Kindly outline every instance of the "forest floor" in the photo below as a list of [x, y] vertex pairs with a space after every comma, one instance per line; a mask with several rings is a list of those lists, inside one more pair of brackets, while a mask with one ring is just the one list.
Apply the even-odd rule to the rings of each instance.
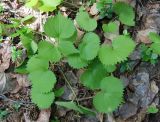
[[[128, 29], [137, 44], [136, 50], [130, 55], [129, 60], [117, 66], [120, 67], [115, 71], [115, 75], [124, 81], [125, 86], [124, 97], [125, 102], [115, 111], [111, 114], [98, 114], [98, 112], [96, 116], [87, 115], [83, 115], [79, 113], [72, 110], [63, 108], [53, 105], [50, 109], [44, 110], [39, 110], [37, 106], [31, 102], [30, 98], [30, 94], [31, 84], [29, 80], [27, 75], [18, 74], [14, 72], [14, 67], [20, 65], [18, 60], [23, 60], [26, 56], [25, 52], [22, 57], [14, 62], [12, 59], [14, 55], [13, 54], [13, 50], [22, 46], [18, 42], [20, 41], [18, 37], [13, 38], [12, 42], [10, 37], [3, 35], [3, 41], [0, 42], [0, 122], [59, 122], [57, 121], [64, 122], [160, 122], [160, 112], [154, 114], [150, 114], [146, 112], [147, 107], [151, 105], [156, 105], [159, 110], [160, 108], [160, 60], [156, 58], [156, 63], [152, 63], [151, 61], [142, 61], [142, 51], [140, 46], [142, 43], [149, 44], [148, 36], [149, 32], [155, 32], [160, 33], [160, 1], [156, 0], [122, 0], [132, 5], [136, 13], [136, 25]], [[64, 90], [64, 93], [61, 97], [61, 99], [66, 100], [74, 100], [76, 96], [76, 98], [79, 103], [85, 107], [92, 108], [92, 99], [94, 94], [93, 91], [89, 90], [80, 84], [79, 76], [83, 73], [83, 69], [79, 70], [74, 70], [68, 66], [67, 62], [60, 62], [61, 69], [55, 66], [54, 71], [58, 78], [56, 79], [59, 81], [56, 85], [57, 89], [63, 86]], [[39, 12], [29, 8], [25, 7], [23, 3], [18, 0], [1, 0], [0, 3], [4, 10], [0, 14], [0, 23], [10, 23], [10, 18], [15, 18], [19, 19], [29, 15], [33, 15], [36, 19], [33, 23], [28, 26], [37, 31], [38, 33], [43, 31], [43, 24], [48, 16], [48, 14]], [[64, 15], [74, 19], [78, 10], [82, 4], [85, 5], [88, 3], [85, 1], [81, 2], [81, 0], [65, 0], [58, 8]], [[96, 19], [99, 17], [96, 10], [95, 5], [87, 6], [88, 12]], [[102, 30], [100, 26], [106, 21], [108, 21], [106, 17], [103, 19], [98, 19], [98, 27], [97, 32], [101, 37]], [[83, 31], [79, 30], [78, 35], [81, 36], [83, 35]], [[70, 82], [69, 86], [66, 82], [66, 78]], [[51, 15], [55, 13], [49, 13]], [[12, 29], [7, 31], [13, 31]]]

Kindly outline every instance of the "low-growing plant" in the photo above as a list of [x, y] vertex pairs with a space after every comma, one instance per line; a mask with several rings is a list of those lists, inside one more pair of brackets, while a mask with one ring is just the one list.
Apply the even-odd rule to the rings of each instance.
[[2, 121], [9, 113], [7, 110], [0, 110], [0, 120]]
[[[15, 71], [22, 73], [28, 73], [31, 81], [32, 86], [31, 91], [31, 98], [32, 102], [36, 104], [40, 109], [45, 109], [50, 108], [53, 102], [57, 105], [60, 106], [77, 111], [82, 114], [96, 114], [91, 110], [84, 107], [74, 101], [70, 101], [66, 102], [62, 101], [56, 101], [55, 98], [60, 96], [64, 93], [64, 89], [54, 89], [57, 82], [56, 74], [51, 70], [50, 66], [54, 67], [55, 64], [57, 64], [63, 60], [67, 61], [70, 67], [74, 69], [82, 69], [85, 71], [80, 75], [80, 80], [83, 86], [87, 87], [88, 89], [93, 90], [95, 94], [93, 97], [93, 104], [97, 111], [104, 113], [110, 113], [117, 109], [119, 105], [123, 102], [123, 92], [124, 88], [123, 83], [119, 78], [115, 77], [113, 72], [116, 70], [116, 65], [126, 61], [131, 53], [135, 49], [136, 45], [129, 33], [125, 29], [123, 34], [119, 35], [119, 27], [117, 24], [118, 20], [126, 26], [135, 26], [135, 14], [133, 8], [129, 5], [123, 2], [119, 2], [113, 3], [112, 0], [100, 0], [97, 4], [99, 11], [102, 12], [102, 17], [106, 16], [111, 17], [112, 15], [117, 16], [113, 19], [117, 21], [110, 20], [112, 21], [103, 24], [101, 28], [104, 32], [104, 36], [107, 37], [107, 34], [111, 34], [116, 33], [115, 37], [108, 42], [102, 42], [100, 37], [96, 32], [97, 25], [97, 20], [91, 17], [85, 9], [84, 10], [80, 9], [77, 13], [75, 19], [77, 26], [75, 26], [73, 21], [68, 17], [64, 17], [60, 12], [53, 17], [52, 16], [47, 19], [44, 25], [44, 31], [43, 35], [45, 38], [41, 40], [35, 40], [33, 31], [24, 25], [33, 20], [33, 16], [29, 16], [24, 18], [20, 20], [12, 19], [14, 24], [10, 27], [17, 29], [11, 36], [13, 38], [19, 36], [21, 42], [26, 49], [28, 58], [23, 62], [21, 66], [17, 67]], [[59, 0], [28, 0], [25, 5], [33, 8], [38, 9], [43, 12], [53, 11], [63, 1]], [[156, 54], [160, 54], [160, 39], [157, 34], [151, 33], [149, 36], [152, 43], [150, 46], [150, 51]], [[78, 33], [77, 28], [84, 31], [84, 35], [81, 39], [77, 41]], [[15, 60], [18, 55], [17, 50], [13, 47], [13, 53], [12, 57], [13, 61]], [[123, 65], [127, 66], [126, 63]], [[0, 33], [2, 33], [1, 28]]]
[[152, 105], [148, 107], [147, 112], [150, 114], [155, 114], [160, 110], [155, 106]]
[[[49, 38], [45, 40], [40, 41], [38, 45], [38, 52], [28, 60], [27, 69], [29, 73], [29, 78], [32, 82], [31, 97], [33, 102], [38, 105], [38, 107], [42, 109], [49, 108], [55, 99], [55, 94], [52, 90], [57, 82], [55, 74], [49, 70], [49, 64], [52, 63], [53, 64], [59, 62], [65, 58], [71, 67], [76, 69], [85, 68], [85, 72], [81, 75], [80, 79], [82, 84], [90, 89], [95, 90], [100, 90], [96, 94], [93, 99], [93, 104], [98, 111], [105, 113], [109, 113], [113, 111], [120, 105], [123, 100], [123, 84], [121, 80], [111, 75], [116, 68], [116, 64], [121, 62], [128, 59], [127, 58], [135, 48], [135, 44], [129, 35], [119, 35], [114, 39], [113, 39], [111, 44], [100, 44], [100, 39], [98, 35], [94, 31], [97, 27], [97, 21], [91, 18], [88, 13], [84, 10], [80, 10], [77, 14], [76, 19], [75, 19], [80, 29], [84, 30], [85, 33], [79, 44], [75, 46], [75, 42], [77, 38], [77, 31], [74, 25], [72, 20], [68, 18], [63, 16], [60, 12], [54, 17], [49, 17], [44, 25], [44, 32]], [[117, 10], [123, 5], [132, 11], [132, 8], [121, 2], [117, 2], [119, 3], [115, 3], [114, 8], [115, 12], [119, 15], [119, 17], [123, 24], [133, 25], [133, 21], [127, 19], [125, 23], [123, 19], [121, 19], [124, 13], [123, 9], [121, 10]], [[69, 103], [65, 102], [54, 102], [58, 105], [66, 107], [77, 111], [84, 114], [84, 110], [79, 105], [77, 106], [74, 102]], [[115, 31], [118, 27], [113, 22], [103, 26], [104, 31], [111, 33]]]
[[146, 61], [151, 63], [152, 64], [156, 64], [158, 62], [158, 58], [160, 54], [160, 47], [159, 49], [160, 45], [160, 36], [157, 34], [153, 32], [152, 32], [148, 35], [151, 42], [151, 44], [149, 45], [141, 44], [141, 53], [142, 61]]
[[154, 53], [153, 52], [150, 47], [149, 49], [146, 45], [142, 44], [141, 43], [140, 49], [141, 47], [141, 55], [142, 61], [149, 62], [152, 64], [156, 64], [158, 61], [158, 54]]

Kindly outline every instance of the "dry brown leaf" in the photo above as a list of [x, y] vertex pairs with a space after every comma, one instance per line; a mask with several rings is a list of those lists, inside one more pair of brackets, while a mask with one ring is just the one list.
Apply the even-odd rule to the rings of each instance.
[[89, 14], [90, 13], [92, 15], [97, 15], [98, 14], [98, 10], [96, 6], [96, 3], [95, 3], [91, 6]]
[[38, 120], [35, 122], [49, 122], [50, 115], [51, 113], [51, 109], [47, 109], [45, 110], [41, 110], [41, 112], [40, 112]]
[[11, 44], [10, 46], [9, 42], [5, 41], [7, 42], [2, 43], [1, 46], [2, 46], [0, 50], [1, 59], [0, 60], [0, 72], [4, 72], [5, 70], [9, 68], [11, 56]]
[[36, 121], [30, 120], [28, 115], [26, 114], [28, 113], [24, 113], [24, 118], [25, 122], [49, 122], [51, 113], [51, 109], [43, 109], [45, 110], [41, 110], [38, 118]]
[[12, 92], [12, 93], [16, 93], [21, 89], [25, 87], [27, 87], [31, 85], [28, 79], [28, 76], [27, 75], [17, 74], [13, 74], [12, 77], [16, 78], [17, 83], [18, 83], [16, 87]]
[[150, 32], [157, 32], [153, 29], [144, 29], [146, 30], [142, 30], [138, 31], [136, 38], [136, 39], [137, 42], [141, 42], [147, 44], [151, 43], [148, 36]]

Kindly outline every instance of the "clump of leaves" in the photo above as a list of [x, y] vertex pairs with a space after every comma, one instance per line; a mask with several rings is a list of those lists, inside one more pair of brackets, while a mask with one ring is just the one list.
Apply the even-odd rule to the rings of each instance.
[[140, 47], [141, 51], [141, 55], [142, 61], [149, 62], [152, 64], [156, 64], [158, 61], [158, 54], [154, 53], [153, 53], [152, 49], [143, 44], [142, 43]]
[[142, 61], [147, 61], [148, 63], [148, 61], [152, 63], [150, 64], [154, 64], [158, 62], [158, 58], [160, 54], [160, 36], [157, 34], [153, 32], [152, 31], [149, 35], [149, 38], [152, 43], [149, 45], [141, 44], [141, 53]]
[[6, 110], [0, 110], [0, 120], [3, 121], [3, 119], [10, 113]]
[[151, 105], [151, 106], [148, 107], [147, 112], [153, 114], [157, 113], [159, 110], [156, 106]]
[[43, 12], [47, 12], [55, 10], [58, 5], [63, 1], [61, 0], [27, 0], [26, 5], [26, 6], [30, 7], [35, 8]]
[[[54, 73], [49, 70], [49, 64], [57, 63], [64, 59], [66, 59], [68, 63], [71, 67], [76, 69], [85, 68], [85, 72], [81, 75], [80, 79], [83, 85], [93, 90], [97, 90], [100, 92], [97, 92], [93, 99], [93, 104], [98, 111], [105, 113], [109, 113], [113, 111], [121, 104], [123, 95], [123, 84], [121, 80], [113, 76], [110, 76], [112, 72], [114, 72], [116, 68], [116, 64], [121, 62], [127, 59], [127, 58], [134, 49], [135, 45], [134, 41], [127, 35], [120, 35], [112, 40], [111, 44], [104, 44], [100, 45], [100, 39], [98, 35], [93, 32], [97, 27], [97, 21], [89, 16], [89, 14], [85, 11], [79, 10], [81, 11], [77, 13], [76, 20], [77, 23], [81, 29], [85, 30], [85, 33], [83, 37], [79, 42], [79, 44], [75, 46], [75, 42], [77, 38], [77, 31], [73, 23], [73, 21], [59, 13], [56, 16], [48, 18], [44, 26], [44, 30], [45, 34], [49, 37], [45, 40], [39, 42], [37, 51], [36, 49], [33, 55], [29, 60], [27, 65], [27, 69], [29, 73], [29, 78], [32, 83], [31, 97], [33, 102], [38, 105], [38, 107], [42, 109], [49, 108], [54, 100], [57, 93], [53, 92], [52, 88], [53, 89], [56, 83], [56, 77]], [[79, 105], [77, 105], [73, 102], [56, 102], [57, 105], [63, 106], [77, 111], [81, 113], [85, 113], [89, 110]], [[110, 22], [109, 24], [103, 25], [103, 30], [109, 33], [113, 33], [118, 30], [116, 23]], [[122, 16], [123, 10], [121, 10], [121, 14], [117, 13], [118, 15]], [[127, 22], [124, 24], [128, 24], [128, 20]]]
[[134, 70], [135, 64], [135, 62], [133, 61], [127, 60], [123, 62], [120, 64], [120, 72], [122, 73], [126, 72], [130, 72]]

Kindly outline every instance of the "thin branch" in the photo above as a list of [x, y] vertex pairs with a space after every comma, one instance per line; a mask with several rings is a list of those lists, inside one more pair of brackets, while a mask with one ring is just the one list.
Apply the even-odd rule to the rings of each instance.
[[76, 5], [72, 3], [66, 2], [68, 1], [63, 1], [63, 3], [65, 3], [69, 5], [78, 9], [80, 8]]
[[78, 101], [82, 101], [91, 99], [95, 96], [91, 96], [90, 97], [80, 98], [76, 100]]

